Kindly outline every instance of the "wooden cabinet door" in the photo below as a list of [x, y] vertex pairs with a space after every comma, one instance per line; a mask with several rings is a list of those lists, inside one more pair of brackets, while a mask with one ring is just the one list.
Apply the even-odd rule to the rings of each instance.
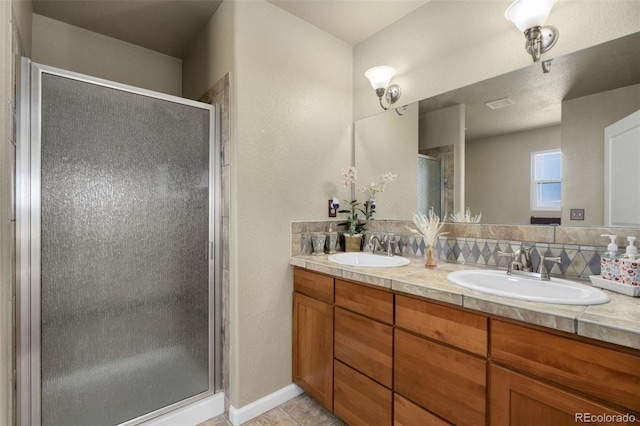
[[566, 337], [561, 335], [501, 320], [492, 320], [491, 329], [491, 359], [495, 361], [576, 391], [604, 401], [640, 412], [640, 357], [635, 355]]
[[395, 322], [396, 326], [461, 349], [474, 353], [483, 357], [487, 357], [488, 339], [488, 317], [478, 314], [434, 303], [428, 301], [396, 294], [396, 303]]
[[335, 358], [363, 373], [389, 388], [392, 386], [393, 331], [392, 327], [338, 307], [335, 307]]
[[293, 300], [293, 381], [312, 397], [331, 411], [333, 407], [333, 305], [328, 304], [301, 294], [294, 291]]
[[394, 294], [386, 289], [379, 289], [353, 283], [336, 279], [335, 284], [335, 304], [349, 310], [388, 324], [393, 324], [394, 318]]
[[597, 425], [614, 424], [632, 424], [629, 418], [629, 414], [617, 412], [609, 407], [597, 403], [569, 392], [544, 383], [529, 377], [491, 364], [490, 371], [490, 417], [492, 426], [538, 426], [542, 425], [565, 426], [574, 426], [581, 423], [588, 423]]
[[484, 425], [486, 418], [486, 360], [435, 342], [403, 331], [395, 328], [394, 357], [394, 391], [402, 395], [450, 422], [459, 426]]
[[324, 275], [310, 271], [298, 268], [294, 268], [294, 291], [298, 292], [327, 303], [333, 304], [334, 300], [334, 278], [330, 276]]
[[339, 361], [335, 359], [334, 364], [334, 413], [350, 426], [390, 426], [392, 422], [392, 391]]
[[406, 399], [398, 394], [394, 394], [394, 426], [451, 426], [451, 423], [447, 422]]

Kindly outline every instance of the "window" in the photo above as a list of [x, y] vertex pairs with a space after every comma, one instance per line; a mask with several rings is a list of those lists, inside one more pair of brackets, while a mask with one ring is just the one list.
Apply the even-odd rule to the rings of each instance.
[[561, 150], [552, 150], [548, 151], [532, 152], [532, 171], [531, 190], [532, 210], [560, 210], [561, 206], [561, 195], [562, 157]]

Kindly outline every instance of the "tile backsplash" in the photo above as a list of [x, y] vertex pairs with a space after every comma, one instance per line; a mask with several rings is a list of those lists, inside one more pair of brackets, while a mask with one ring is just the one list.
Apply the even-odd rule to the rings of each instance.
[[[560, 257], [562, 261], [550, 270], [551, 275], [577, 279], [588, 279], [589, 275], [600, 275], [600, 257], [606, 250], [607, 239], [599, 236], [604, 233], [618, 234], [618, 244], [623, 251], [626, 244], [626, 236], [634, 236], [640, 240], [640, 229], [618, 228], [566, 227], [543, 225], [503, 225], [481, 224], [446, 224], [441, 231], [449, 233], [439, 238], [436, 248], [440, 260], [450, 262], [474, 265], [481, 267], [506, 269], [508, 262], [507, 258], [499, 256], [498, 252], [514, 252], [523, 245], [531, 248], [531, 257], [534, 268], [538, 267], [542, 256]], [[370, 236], [387, 234], [398, 242], [397, 254], [413, 258], [424, 258], [425, 244], [420, 235], [408, 231], [415, 228], [411, 221], [376, 220], [368, 222], [364, 235], [364, 244], [366, 248]], [[293, 222], [291, 227], [292, 255], [311, 254], [311, 234], [319, 232], [326, 232], [330, 226], [335, 229], [338, 221], [319, 221], [317, 222]]]

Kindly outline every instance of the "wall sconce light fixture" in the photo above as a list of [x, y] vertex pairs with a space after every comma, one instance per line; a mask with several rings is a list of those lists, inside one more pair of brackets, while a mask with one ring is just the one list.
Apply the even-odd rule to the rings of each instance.
[[559, 36], [558, 31], [555, 27], [549, 26], [543, 26], [549, 15], [550, 11], [556, 0], [515, 0], [508, 8], [505, 13], [505, 17], [516, 25], [520, 30], [524, 32], [526, 39], [526, 49], [531, 55], [534, 62], [538, 62], [540, 58], [541, 54], [551, 49], [555, 44]]
[[[365, 75], [369, 80], [379, 99], [380, 106], [385, 110], [390, 109], [395, 102], [397, 102], [401, 95], [401, 89], [399, 85], [395, 84], [392, 85], [387, 88], [391, 79], [396, 72], [394, 68], [389, 66], [378, 66], [368, 69], [365, 73]], [[388, 106], [383, 105], [383, 97], [385, 97]]]

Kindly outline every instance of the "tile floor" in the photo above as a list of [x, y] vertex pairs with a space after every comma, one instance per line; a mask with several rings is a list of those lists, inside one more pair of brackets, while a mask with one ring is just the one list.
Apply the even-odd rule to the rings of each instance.
[[[275, 425], [282, 426], [346, 426], [346, 424], [306, 394], [304, 393], [244, 424], [243, 426], [271, 426]], [[219, 416], [211, 419], [197, 426], [231, 426], [231, 424], [224, 415]]]

